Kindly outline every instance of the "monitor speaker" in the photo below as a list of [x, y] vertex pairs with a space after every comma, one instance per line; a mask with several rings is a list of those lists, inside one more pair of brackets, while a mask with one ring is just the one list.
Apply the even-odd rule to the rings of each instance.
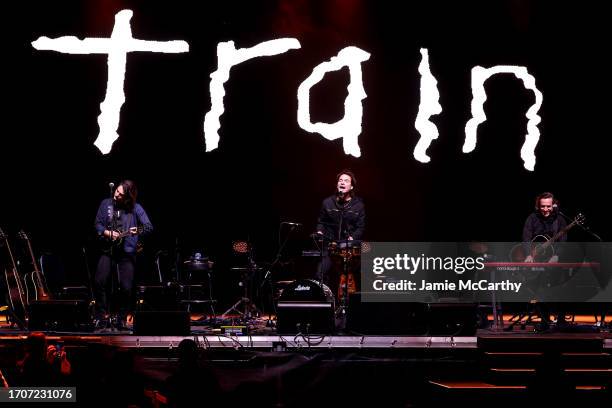
[[476, 334], [478, 322], [478, 305], [475, 303], [428, 303], [427, 310], [428, 335], [454, 336], [472, 336]]
[[354, 293], [349, 296], [347, 319], [347, 329], [357, 334], [378, 335], [425, 335], [427, 330], [426, 312], [427, 304], [411, 302], [363, 302], [361, 299], [361, 293]]
[[181, 336], [190, 335], [191, 330], [190, 323], [190, 317], [189, 312], [185, 311], [136, 311], [134, 315], [133, 328], [133, 334], [138, 335], [168, 335]]
[[40, 300], [29, 302], [29, 312], [28, 329], [38, 331], [85, 331], [92, 328], [91, 319], [89, 313], [88, 302], [84, 300]]

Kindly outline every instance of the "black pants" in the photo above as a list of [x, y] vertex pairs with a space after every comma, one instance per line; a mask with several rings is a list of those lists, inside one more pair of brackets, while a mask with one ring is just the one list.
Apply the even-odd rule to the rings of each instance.
[[[108, 313], [119, 313], [124, 317], [128, 312], [132, 310], [132, 294], [135, 266], [135, 255], [121, 251], [117, 254], [103, 254], [98, 261], [95, 277], [95, 292], [97, 309], [96, 313], [100, 315]], [[109, 308], [109, 299], [111, 303]]]

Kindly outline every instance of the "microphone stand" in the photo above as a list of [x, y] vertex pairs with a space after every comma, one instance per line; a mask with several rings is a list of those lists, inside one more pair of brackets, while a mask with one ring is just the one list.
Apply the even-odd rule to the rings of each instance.
[[[113, 232], [117, 230], [120, 216], [119, 211], [115, 209], [115, 204], [113, 194], [113, 186], [110, 190], [111, 206], [112, 210], [111, 235], [110, 260], [109, 264], [111, 269], [110, 272], [111, 279], [114, 279], [111, 284], [112, 291], [111, 293], [112, 305], [114, 309], [114, 319], [111, 317], [111, 327], [118, 330], [123, 326], [121, 312], [121, 296], [120, 279], [118, 265], [116, 257], [117, 256], [116, 245], [112, 236]], [[113, 275], [113, 268], [115, 272]]]
[[[298, 226], [294, 224], [286, 224], [291, 226], [284, 240], [281, 245], [280, 245], [275, 258], [268, 268], [258, 289], [262, 289], [268, 281], [269, 285], [270, 291], [270, 298], [273, 310], [274, 315], [277, 316], [277, 310], [276, 305], [274, 301], [274, 287], [273, 282], [271, 278], [272, 273], [272, 269], [279, 263], [282, 255], [282, 252], [288, 241], [291, 234]], [[269, 313], [268, 316], [268, 320], [266, 324], [268, 327], [272, 326], [272, 321]], [[279, 240], [280, 238], [280, 234], [281, 226], [286, 223], [281, 222], [279, 226]]]
[[[113, 233], [117, 228], [117, 219], [115, 211], [114, 194], [114, 184], [109, 182], [110, 217], [110, 223], [106, 225], [109, 229], [109, 235], [108, 239], [110, 243], [108, 253], [109, 261], [108, 265], [109, 271], [108, 275], [111, 280], [111, 286], [110, 295], [107, 300], [106, 304], [109, 315], [109, 327], [111, 330], [117, 328], [116, 320], [118, 315], [114, 309], [117, 305], [117, 292], [116, 287], [119, 283], [119, 272], [115, 264], [115, 244], [113, 238]], [[116, 274], [112, 271], [116, 268]]]
[[[323, 264], [325, 248], [326, 241], [327, 242], [333, 241], [333, 238], [329, 235], [325, 233], [322, 234], [314, 233], [312, 237], [316, 244], [319, 248], [320, 256], [320, 264], [321, 272], [319, 276], [320, 277], [319, 284], [322, 288], [325, 281]], [[336, 224], [327, 223], [323, 222], [318, 222], [322, 225], [327, 225], [336, 226]], [[321, 243], [320, 246], [316, 243], [319, 238]]]

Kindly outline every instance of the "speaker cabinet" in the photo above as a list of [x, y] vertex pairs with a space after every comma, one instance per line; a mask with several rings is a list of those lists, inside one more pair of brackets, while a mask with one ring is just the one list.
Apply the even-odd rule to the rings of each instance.
[[473, 303], [431, 303], [427, 305], [428, 315], [427, 319], [428, 325], [428, 335], [454, 336], [472, 336], [476, 334], [478, 322], [477, 313], [477, 304]]
[[306, 335], [330, 334], [335, 330], [334, 309], [334, 300], [332, 292], [326, 285], [322, 285], [317, 281], [309, 279], [292, 281], [283, 291], [279, 299], [277, 306], [277, 332], [280, 334], [296, 334], [300, 333]]
[[191, 330], [190, 325], [190, 317], [189, 312], [185, 311], [136, 311], [134, 317], [133, 334], [138, 335], [170, 335], [181, 336], [190, 335]]
[[360, 293], [350, 294], [347, 317], [347, 329], [352, 332], [359, 334], [374, 335], [424, 335], [427, 331], [427, 304], [410, 302], [398, 302], [394, 303], [382, 302], [362, 302]]
[[354, 293], [349, 298], [349, 305], [347, 317], [347, 329], [352, 332], [369, 335], [391, 335], [470, 336], [476, 334], [477, 322], [477, 305], [473, 303], [427, 303], [405, 302], [361, 302], [361, 293]]
[[29, 303], [29, 312], [28, 329], [38, 331], [82, 331], [91, 329], [92, 325], [89, 313], [88, 302], [84, 300], [38, 300]]
[[277, 305], [277, 330], [278, 334], [296, 334], [300, 333], [304, 335], [318, 335], [331, 334], [335, 327], [333, 303], [329, 302], [321, 302], [279, 301]]

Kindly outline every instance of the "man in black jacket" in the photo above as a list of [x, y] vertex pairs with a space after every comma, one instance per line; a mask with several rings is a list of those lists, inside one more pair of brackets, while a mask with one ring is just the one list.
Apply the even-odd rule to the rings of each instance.
[[[559, 261], [558, 253], [550, 254], [544, 253], [544, 259], [537, 259], [536, 254], [531, 250], [532, 246], [531, 242], [545, 241], [554, 237], [563, 230], [564, 230], [567, 224], [564, 218], [558, 215], [558, 203], [553, 194], [549, 192], [545, 192], [538, 195], [535, 200], [535, 211], [529, 215], [525, 222], [523, 230], [523, 244], [526, 256], [523, 262], [533, 262], [540, 261], [553, 263]], [[565, 305], [561, 303], [557, 305], [542, 303], [537, 303], [536, 308], [536, 313], [541, 317], [541, 330], [547, 330], [550, 324], [550, 311], [551, 307], [557, 309], [557, 326], [560, 327], [565, 324]], [[554, 239], [556, 242], [560, 241], [562, 242], [567, 241], [567, 234], [563, 233]]]
[[365, 229], [365, 210], [363, 201], [355, 195], [356, 180], [354, 174], [349, 170], [344, 170], [337, 175], [336, 182], [336, 193], [323, 200], [317, 224], [317, 233], [331, 240], [361, 240]]
[[[535, 211], [529, 215], [525, 222], [523, 230], [523, 242], [528, 243], [535, 240], [540, 237], [544, 240], [550, 239], [566, 227], [566, 222], [562, 217], [558, 216], [557, 203], [552, 193], [546, 192], [537, 196], [535, 202]], [[534, 257], [529, 249], [526, 253], [525, 262], [534, 262]], [[564, 233], [555, 240], [557, 241], [567, 241], [567, 235]], [[556, 255], [545, 261], [555, 262], [559, 260]]]
[[[349, 170], [342, 170], [336, 177], [336, 193], [324, 199], [322, 203], [317, 223], [316, 234], [323, 239], [323, 257], [317, 278], [327, 284], [335, 294], [338, 286], [338, 274], [330, 275], [333, 265], [328, 248], [330, 242], [344, 242], [340, 244], [348, 248], [349, 241], [355, 241], [355, 245], [359, 245], [359, 241], [363, 238], [365, 227], [365, 208], [362, 199], [355, 195], [356, 181], [354, 173]], [[355, 279], [359, 279], [359, 270], [351, 271]]]

